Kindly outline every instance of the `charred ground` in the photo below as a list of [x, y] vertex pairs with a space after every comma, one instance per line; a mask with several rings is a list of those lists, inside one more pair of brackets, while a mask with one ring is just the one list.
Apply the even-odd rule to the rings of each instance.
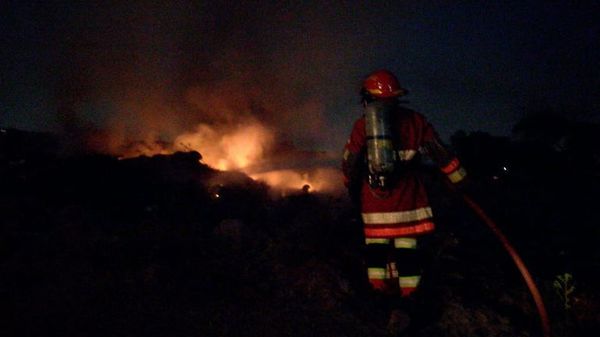
[[[297, 192], [275, 199], [270, 188], [239, 173], [217, 171], [199, 163], [200, 155], [195, 152], [120, 160], [99, 154], [61, 154], [58, 142], [51, 136], [5, 129], [0, 136], [0, 211], [2, 215], [0, 243], [0, 286], [6, 321], [0, 328], [0, 335], [21, 336], [73, 335], [86, 336], [386, 336], [387, 313], [371, 298], [362, 268], [362, 229], [347, 198]], [[600, 331], [600, 293], [598, 289], [600, 260], [598, 217], [594, 207], [599, 184], [597, 161], [586, 162], [587, 155], [530, 141], [516, 142], [477, 133], [457, 133], [452, 141], [474, 178], [471, 192], [510, 237], [535, 276], [548, 306], [556, 336], [597, 336]], [[439, 228], [433, 239], [430, 270], [425, 276], [425, 301], [433, 305], [425, 323], [411, 336], [537, 336], [540, 330], [533, 302], [511, 261], [484, 225], [453, 195], [446, 191], [431, 169], [425, 169]], [[566, 273], [573, 275], [575, 291], [565, 297], [553, 282]], [[527, 156], [537, 152], [535, 160]]]

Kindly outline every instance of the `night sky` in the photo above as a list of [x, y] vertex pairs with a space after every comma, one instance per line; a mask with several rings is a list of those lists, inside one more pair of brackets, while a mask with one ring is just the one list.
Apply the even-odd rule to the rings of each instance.
[[360, 109], [358, 94], [361, 79], [371, 71], [384, 67], [396, 73], [402, 85], [410, 90], [410, 106], [426, 115], [446, 140], [457, 129], [485, 131], [505, 137], [527, 109], [552, 108], [597, 122], [600, 109], [600, 2], [534, 1], [413, 1], [367, 2], [307, 1], [295, 4], [209, 1], [205, 2], [171, 1], [167, 3], [110, 1], [84, 3], [8, 1], [0, 5], [0, 127], [59, 132], [74, 128], [102, 130], [124, 134], [126, 138], [151, 136], [169, 140], [200, 122], [218, 124], [241, 123], [252, 118], [272, 127], [282, 139], [290, 139], [299, 147], [326, 150], [340, 150]]

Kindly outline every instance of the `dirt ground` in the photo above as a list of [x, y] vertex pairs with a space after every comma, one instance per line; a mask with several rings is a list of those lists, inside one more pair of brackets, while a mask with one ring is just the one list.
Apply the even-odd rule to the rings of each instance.
[[[55, 156], [6, 154], [2, 157], [0, 191], [0, 287], [5, 323], [0, 325], [1, 336], [385, 336], [388, 313], [370, 291], [364, 274], [361, 226], [347, 197], [294, 192], [286, 197], [274, 198], [269, 188], [238, 173], [220, 173], [198, 163], [196, 152], [123, 160], [100, 155]], [[520, 176], [492, 180], [478, 179], [473, 190], [474, 196], [507, 234], [530, 269], [547, 304], [554, 336], [600, 336], [600, 254], [598, 218], [594, 210], [598, 180], [589, 180], [577, 185], [577, 198], [565, 197], [574, 185], [531, 180], [524, 170]], [[412, 319], [418, 324], [405, 335], [450, 337], [479, 336], [542, 336], [535, 305], [515, 266], [494, 236], [457, 196], [445, 190], [437, 177], [427, 180], [438, 226], [429, 246], [430, 260], [419, 299], [425, 309]]]

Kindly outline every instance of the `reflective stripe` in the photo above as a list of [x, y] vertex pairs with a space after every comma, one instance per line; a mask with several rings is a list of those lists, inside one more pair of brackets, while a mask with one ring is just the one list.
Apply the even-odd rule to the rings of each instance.
[[400, 276], [399, 279], [399, 284], [401, 288], [416, 288], [418, 285], [420, 281], [421, 276]]
[[394, 247], [397, 248], [416, 249], [417, 247], [417, 240], [414, 238], [398, 238], [394, 239]]
[[416, 154], [416, 150], [414, 150], [410, 149], [412, 150], [399, 150], [398, 153], [400, 160], [405, 161], [411, 160], [415, 155]]
[[[394, 241], [394, 247], [397, 248], [416, 249], [417, 247], [417, 240], [414, 238], [395, 238]], [[365, 241], [367, 245], [370, 244], [389, 244], [391, 240], [387, 238], [366, 238]]]
[[464, 179], [465, 175], [466, 177], [466, 172], [461, 166], [459, 169], [448, 175], [449, 180], [453, 183], [457, 183]]
[[432, 210], [429, 206], [417, 209], [408, 211], [398, 212], [391, 212], [369, 213], [362, 213], [363, 222], [366, 224], [390, 224], [412, 222], [430, 218], [432, 217]]
[[382, 280], [387, 278], [388, 274], [386, 268], [368, 268], [367, 270], [369, 279]]
[[447, 165], [441, 168], [441, 171], [446, 174], [449, 174], [456, 170], [460, 165], [460, 163], [458, 159], [457, 158], [453, 158]]
[[436, 228], [433, 222], [425, 222], [420, 224], [412, 226], [405, 227], [389, 228], [374, 228], [364, 227], [364, 233], [366, 237], [375, 238], [389, 238], [393, 237], [413, 235], [425, 233], [432, 231]]
[[386, 238], [366, 238], [365, 240], [366, 244], [389, 244], [390, 242], [390, 240]]
[[343, 154], [343, 160], [346, 161], [347, 161], [351, 153], [348, 149], [345, 149], [344, 153]]

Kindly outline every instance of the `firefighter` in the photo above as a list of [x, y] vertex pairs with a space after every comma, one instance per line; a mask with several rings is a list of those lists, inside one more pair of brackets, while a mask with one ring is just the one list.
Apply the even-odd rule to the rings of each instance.
[[364, 81], [360, 92], [365, 114], [355, 122], [349, 139], [344, 149], [342, 168], [346, 186], [349, 190], [351, 198], [359, 205], [364, 231], [366, 250], [367, 275], [372, 288], [378, 293], [408, 297], [417, 289], [421, 280], [422, 260], [419, 255], [420, 241], [435, 230], [433, 215], [417, 165], [422, 154], [431, 158], [452, 183], [459, 184], [467, 176], [458, 159], [445, 149], [433, 128], [421, 114], [402, 105], [399, 98], [407, 94], [407, 90], [402, 87], [392, 72], [385, 70], [372, 72]]

